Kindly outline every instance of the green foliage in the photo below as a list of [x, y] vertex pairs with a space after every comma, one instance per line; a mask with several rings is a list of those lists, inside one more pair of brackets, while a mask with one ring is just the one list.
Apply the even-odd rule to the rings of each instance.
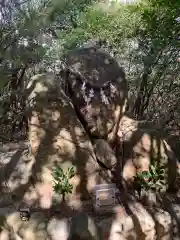
[[176, 3], [170, 4], [166, 1], [159, 1], [149, 0], [147, 1], [142, 1], [142, 2], [136, 9], [136, 11], [140, 13], [141, 19], [141, 23], [142, 23], [137, 31], [140, 35], [138, 36], [145, 40], [144, 44], [145, 43], [157, 50], [161, 50], [168, 45], [174, 46], [177, 45], [179, 46], [178, 36], [180, 28], [179, 24], [178, 23], [175, 19], [179, 16], [180, 13], [178, 9], [179, 5], [178, 0]]
[[63, 195], [63, 199], [65, 195], [65, 194], [72, 193], [73, 185], [69, 183], [69, 180], [74, 176], [75, 172], [73, 167], [69, 167], [67, 171], [68, 172], [64, 172], [62, 168], [59, 166], [58, 166], [53, 169], [52, 175], [54, 179], [54, 184], [53, 188], [55, 192]]
[[114, 6], [107, 8], [109, 9], [104, 9], [102, 3], [101, 5], [95, 4], [97, 5], [88, 6], [83, 10], [76, 9], [74, 15], [74, 19], [76, 23], [76, 27], [73, 27], [73, 25], [69, 25], [62, 31], [60, 31], [58, 36], [63, 49], [66, 51], [82, 44], [90, 39], [96, 39], [107, 40], [108, 43], [112, 45], [113, 49], [120, 49], [123, 41], [133, 35], [134, 29], [138, 26], [139, 18], [136, 12], [133, 12], [129, 9], [124, 7]]
[[135, 187], [136, 185], [137, 189], [144, 190], [153, 190], [159, 192], [162, 190], [165, 184], [165, 170], [164, 165], [161, 164], [157, 162], [154, 162], [156, 163], [150, 165], [150, 167], [149, 171], [138, 172], [134, 179]]

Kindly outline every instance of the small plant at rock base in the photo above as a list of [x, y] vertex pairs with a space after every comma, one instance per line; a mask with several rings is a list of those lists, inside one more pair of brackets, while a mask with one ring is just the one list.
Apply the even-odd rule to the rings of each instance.
[[138, 190], [140, 196], [142, 190], [149, 191], [147, 190], [152, 190], [157, 192], [161, 192], [165, 185], [165, 170], [164, 165], [161, 164], [157, 162], [151, 164], [149, 170], [149, 171], [138, 172], [134, 179], [134, 182], [136, 190]]
[[62, 194], [62, 200], [65, 201], [65, 195], [70, 193], [71, 195], [73, 187], [73, 186], [69, 181], [75, 174], [74, 168], [73, 167], [69, 167], [67, 171], [68, 172], [64, 172], [62, 168], [60, 166], [56, 166], [53, 170], [52, 175], [54, 179], [54, 184], [53, 189], [55, 193]]

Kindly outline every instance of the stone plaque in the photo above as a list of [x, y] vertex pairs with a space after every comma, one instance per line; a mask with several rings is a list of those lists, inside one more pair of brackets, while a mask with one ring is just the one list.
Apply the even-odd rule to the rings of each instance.
[[101, 207], [114, 205], [115, 203], [115, 189], [111, 188], [113, 189], [107, 189], [97, 190], [96, 193], [96, 207]]
[[30, 217], [30, 209], [28, 208], [22, 208], [24, 209], [20, 209], [20, 217], [22, 221], [29, 221]]

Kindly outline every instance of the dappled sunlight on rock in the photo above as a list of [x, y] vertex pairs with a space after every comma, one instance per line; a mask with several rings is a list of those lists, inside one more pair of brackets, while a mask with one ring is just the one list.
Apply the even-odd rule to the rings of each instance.
[[[93, 149], [88, 136], [78, 119], [72, 106], [68, 99], [63, 94], [57, 83], [56, 90], [49, 89], [48, 96], [48, 103], [46, 97], [38, 95], [32, 100], [37, 103], [32, 106], [32, 112], [41, 112], [40, 117], [35, 121], [34, 116], [32, 121], [38, 123], [38, 124], [42, 130], [43, 134], [39, 134], [39, 130], [31, 125], [31, 115], [29, 122], [30, 141], [32, 144], [33, 132], [37, 139], [37, 143], [33, 143], [36, 148], [32, 153], [35, 158], [34, 168], [36, 172], [33, 173], [38, 179], [44, 183], [52, 182], [52, 178], [51, 173], [52, 169], [55, 165], [55, 159], [57, 164], [60, 164], [66, 171], [69, 166], [73, 165], [78, 176], [80, 176], [80, 181], [77, 186], [73, 184], [74, 188], [73, 191], [74, 195], [78, 190], [87, 197], [87, 193], [91, 191], [91, 185], [96, 183], [96, 170], [99, 169]], [[45, 84], [48, 77], [47, 75], [41, 75], [39, 81]], [[61, 103], [61, 99], [65, 99], [68, 104], [64, 107]], [[53, 115], [56, 121], [58, 120], [57, 124], [53, 125]], [[31, 91], [36, 91], [36, 87]], [[50, 110], [51, 114], [47, 114]], [[35, 114], [36, 118], [39, 114]], [[30, 94], [31, 97], [34, 94]], [[56, 103], [54, 101], [58, 99]]]
[[8, 216], [7, 217], [6, 221], [9, 226], [13, 227], [13, 229], [16, 233], [19, 229], [23, 224], [23, 223], [20, 218], [19, 212], [14, 212], [16, 213], [11, 214]]
[[[151, 165], [153, 161], [157, 162], [164, 167], [164, 179], [165, 183], [162, 191], [166, 191], [170, 187], [175, 186], [179, 173], [179, 164], [177, 160], [175, 155], [165, 140], [163, 134], [158, 130], [152, 127], [152, 125], [147, 122], [143, 121], [139, 121], [132, 119], [127, 116], [123, 116], [121, 120], [118, 133], [119, 141], [119, 161], [123, 161], [123, 176], [126, 181], [133, 183], [134, 171], [136, 168], [136, 173], [145, 171], [149, 171]], [[133, 169], [133, 174], [128, 175], [131, 174]]]
[[29, 189], [27, 189], [26, 193], [24, 194], [23, 201], [28, 205], [26, 206], [31, 206], [36, 202], [38, 198], [38, 194], [37, 191], [34, 186], [30, 186]]
[[126, 116], [122, 116], [122, 118], [120, 122], [119, 128], [117, 133], [119, 138], [123, 140], [124, 141], [129, 141], [133, 135], [133, 133], [137, 131], [139, 123], [137, 123], [139, 122]]
[[156, 222], [157, 239], [168, 240], [168, 239], [172, 239], [172, 231], [173, 227], [172, 218], [170, 214], [166, 211], [162, 209], [153, 209], [154, 214], [153, 215]]
[[49, 222], [48, 227], [47, 229], [49, 233], [53, 240], [57, 240], [61, 239], [64, 240], [68, 240], [68, 238], [70, 234], [70, 229], [69, 222], [67, 218], [65, 219], [54, 219], [56, 218], [53, 219]]
[[117, 206], [114, 210], [114, 218], [111, 225], [110, 234], [110, 239], [115, 239], [119, 236], [120, 237], [122, 237], [122, 239], [127, 239], [131, 237], [134, 239], [136, 238], [136, 233], [134, 227], [134, 223], [131, 217], [131, 216], [128, 215], [124, 207], [122, 206]]
[[70, 134], [71, 133], [67, 131], [69, 130], [63, 129], [62, 129], [57, 136], [54, 137], [54, 141], [53, 145], [54, 149], [58, 151], [59, 153], [59, 157], [66, 155], [69, 155], [69, 157], [73, 158], [74, 155], [76, 150], [76, 147], [74, 143]]
[[28, 162], [23, 162], [23, 161], [16, 165], [16, 167], [12, 173], [8, 181], [7, 182], [9, 188], [12, 191], [18, 187], [20, 185], [22, 185], [27, 184], [32, 173], [31, 171], [32, 169], [33, 161], [31, 160]]
[[10, 239], [10, 235], [8, 230], [7, 229], [3, 229], [0, 233], [0, 239], [3, 240], [9, 240]]
[[[131, 203], [127, 205], [129, 206], [129, 207], [132, 212], [133, 216], [133, 219], [135, 223], [135, 227], [140, 228], [139, 231], [141, 231], [142, 236], [144, 236], [144, 239], [153, 240], [154, 240], [156, 236], [155, 223], [152, 217], [142, 205], [138, 203]], [[135, 230], [138, 231], [138, 230], [139, 229]]]
[[36, 187], [39, 197], [39, 207], [45, 209], [49, 209], [52, 205], [52, 201], [53, 193], [52, 184], [38, 184], [40, 185], [36, 185]]

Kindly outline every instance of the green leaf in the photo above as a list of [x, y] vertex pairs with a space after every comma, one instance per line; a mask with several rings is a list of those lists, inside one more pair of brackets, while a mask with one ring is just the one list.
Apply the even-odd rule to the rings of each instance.
[[69, 168], [68, 169], [67, 175], [70, 180], [73, 176], [74, 178], [75, 172], [73, 167], [71, 167]]
[[53, 188], [55, 192], [61, 194], [65, 194], [72, 193], [73, 185], [72, 186], [69, 182], [69, 179], [73, 177], [75, 173], [74, 168], [70, 166], [65, 174], [63, 170], [60, 166], [55, 166], [57, 167], [53, 168], [52, 176], [53, 176], [55, 181], [54, 182], [53, 180], [54, 184]]

